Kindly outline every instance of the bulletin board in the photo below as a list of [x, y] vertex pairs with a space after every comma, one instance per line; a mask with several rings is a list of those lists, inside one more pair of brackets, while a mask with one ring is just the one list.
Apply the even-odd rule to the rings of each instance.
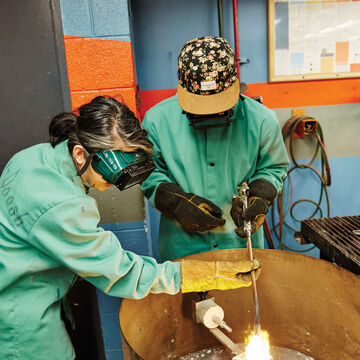
[[360, 0], [268, 0], [269, 70], [269, 82], [341, 78], [360, 77]]

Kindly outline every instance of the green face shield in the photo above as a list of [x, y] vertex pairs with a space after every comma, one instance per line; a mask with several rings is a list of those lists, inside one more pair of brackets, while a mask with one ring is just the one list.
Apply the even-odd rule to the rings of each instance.
[[153, 160], [149, 158], [146, 152], [140, 149], [135, 152], [126, 152], [118, 150], [108, 151], [101, 150], [93, 156], [91, 164], [94, 170], [102, 176], [104, 180], [110, 184], [114, 184], [121, 190], [123, 190], [140, 183], [146, 179], [155, 168]]

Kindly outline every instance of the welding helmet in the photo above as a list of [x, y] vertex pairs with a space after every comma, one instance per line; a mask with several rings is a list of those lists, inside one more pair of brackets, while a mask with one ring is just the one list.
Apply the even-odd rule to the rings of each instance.
[[93, 155], [91, 165], [96, 172], [100, 174], [105, 181], [116, 186], [121, 190], [123, 190], [140, 183], [146, 179], [155, 168], [154, 162], [153, 161], [144, 150], [140, 149], [134, 152], [126, 152], [118, 150], [101, 150]]

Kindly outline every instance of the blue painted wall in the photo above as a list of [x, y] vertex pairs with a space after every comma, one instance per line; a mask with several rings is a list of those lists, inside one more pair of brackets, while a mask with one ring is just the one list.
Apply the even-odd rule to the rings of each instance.
[[[353, 190], [356, 179], [352, 176], [353, 172], [360, 170], [360, 157], [349, 157], [333, 158], [329, 160], [332, 179], [332, 185], [328, 188], [330, 200], [330, 217], [359, 215], [360, 213], [360, 196], [354, 196]], [[321, 188], [319, 179], [310, 169], [296, 169], [291, 174], [291, 178], [293, 185], [293, 199], [292, 203], [300, 199], [310, 199], [318, 202]], [[308, 255], [319, 257], [319, 249], [315, 248], [311, 245], [300, 245], [295, 241], [293, 231], [284, 226], [283, 240], [285, 245], [290, 249], [301, 252]], [[301, 202], [293, 209], [294, 217], [298, 219], [303, 219], [311, 216], [315, 209], [315, 205], [308, 202]], [[290, 182], [286, 179], [284, 189], [284, 210], [288, 207], [290, 196]], [[293, 228], [300, 230], [300, 223], [296, 221], [289, 214], [285, 217], [285, 221]], [[327, 217], [328, 210], [325, 197], [325, 194], [320, 204], [323, 212], [323, 217]], [[320, 160], [316, 160], [313, 165], [321, 173]], [[267, 218], [271, 228], [273, 227], [270, 212]], [[274, 235], [275, 248], [279, 245]], [[275, 224], [279, 224], [277, 215], [275, 218]], [[306, 164], [310, 161], [305, 159], [302, 163]], [[321, 217], [318, 212], [314, 218]], [[305, 251], [309, 249], [313, 249], [310, 251]]]
[[[98, 290], [97, 291], [98, 305], [104, 345], [105, 355], [107, 360], [119, 360], [123, 359], [123, 355], [120, 335], [119, 314], [119, 310], [122, 298], [111, 297]], [[112, 231], [117, 236], [123, 247], [126, 250], [134, 252], [140, 255], [152, 255], [152, 244], [146, 230], [145, 223], [141, 221], [140, 222], [108, 224], [103, 224], [102, 227], [106, 230]]]
[[[151, 90], [176, 88], [177, 82], [177, 57], [184, 43], [196, 37], [209, 35], [214, 36], [219, 36], [217, 0], [184, 0], [180, 1], [158, 0], [154, 1], [144, 0], [131, 0], [131, 6], [132, 38], [134, 50], [138, 82], [141, 90]], [[267, 55], [267, 0], [238, 0], [238, 7], [240, 47], [239, 46], [240, 58], [249, 58], [250, 62], [241, 66], [241, 80], [249, 83], [266, 82], [268, 78]], [[224, 36], [234, 49], [234, 40], [232, 6], [232, 0], [223, 0]]]
[[61, 0], [60, 4], [62, 15], [62, 22], [64, 35], [103, 38], [115, 40], [130, 41], [130, 32], [129, 21], [128, 4], [127, 0], [66, 0]]
[[[194, 37], [208, 35], [219, 36], [217, 1], [201, 0], [193, 1], [187, 0], [177, 1], [158, 0], [154, 2], [146, 0], [130, 0], [133, 44], [135, 55], [138, 83], [141, 90], [153, 90], [177, 88], [177, 57], [184, 43]], [[333, 181], [329, 190], [331, 206], [331, 216], [355, 215], [360, 213], [360, 200], [353, 197], [351, 189], [358, 188], [358, 182], [356, 173], [359, 169], [360, 155], [360, 148], [354, 146], [353, 133], [359, 131], [359, 104], [338, 106], [307, 107], [305, 113], [316, 118], [318, 114], [325, 136], [326, 148], [329, 154]], [[268, 82], [267, 9], [267, 0], [238, 0], [240, 58], [249, 58], [250, 62], [241, 66], [241, 80], [250, 84]], [[293, 174], [294, 195], [293, 201], [305, 196], [317, 202], [319, 194], [318, 179], [307, 171]], [[232, 0], [223, 0], [224, 20], [224, 36], [234, 49]], [[296, 243], [293, 232], [285, 228], [284, 233], [285, 243], [291, 248], [298, 250], [310, 249], [310, 246], [301, 246]], [[301, 219], [307, 218], [312, 212], [308, 204], [303, 203], [293, 212]], [[274, 109], [282, 126], [291, 115], [291, 109]], [[309, 146], [309, 142], [304, 141], [298, 153], [300, 159]], [[333, 123], [341, 120], [342, 128], [335, 130]], [[317, 256], [319, 252], [317, 249], [306, 254]], [[292, 224], [292, 220], [287, 216], [286, 221]], [[296, 222], [293, 227], [301, 228]], [[353, 140], [343, 140], [344, 137]]]

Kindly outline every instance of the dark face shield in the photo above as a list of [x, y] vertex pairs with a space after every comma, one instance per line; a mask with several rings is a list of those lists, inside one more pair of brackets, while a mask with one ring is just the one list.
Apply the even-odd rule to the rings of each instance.
[[140, 149], [135, 152], [124, 152], [119, 150], [107, 151], [102, 150], [98, 152], [93, 156], [91, 164], [94, 170], [102, 176], [104, 180], [110, 184], [113, 184], [119, 188], [120, 191], [142, 182], [148, 177], [155, 168], [153, 160], [148, 156], [146, 152]]
[[190, 122], [190, 125], [195, 129], [203, 129], [219, 127], [227, 127], [235, 120], [232, 117], [234, 113], [233, 108], [228, 110], [220, 113], [214, 114], [199, 115], [185, 112]]

